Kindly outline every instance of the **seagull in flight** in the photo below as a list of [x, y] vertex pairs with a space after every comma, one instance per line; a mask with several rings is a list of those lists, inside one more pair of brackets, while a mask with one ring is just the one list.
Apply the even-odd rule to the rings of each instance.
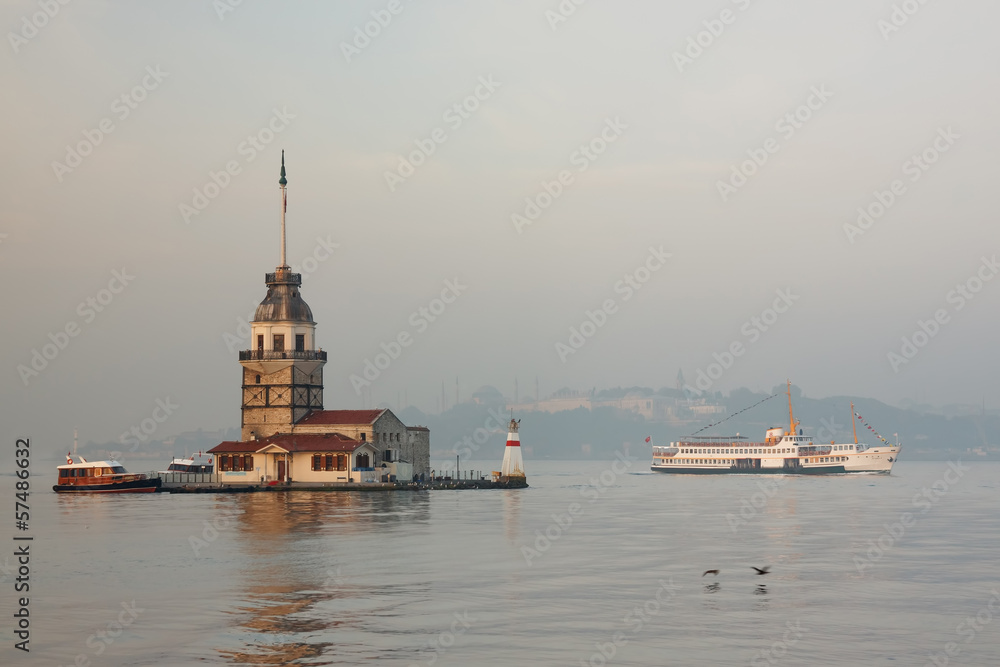
[[758, 568], [754, 566], [751, 566], [756, 572], [757, 575], [764, 575], [768, 574], [771, 566], [766, 566], [762, 568]]
[[720, 570], [716, 569], [710, 569], [712, 570], [707, 570], [703, 573], [702, 577], [703, 577], [709, 574], [716, 575], [720, 574]]

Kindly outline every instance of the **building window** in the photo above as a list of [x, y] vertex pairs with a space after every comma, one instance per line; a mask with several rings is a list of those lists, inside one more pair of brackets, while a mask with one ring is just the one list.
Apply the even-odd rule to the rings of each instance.
[[257, 374], [255, 378], [256, 380], [256, 384], [260, 384], [261, 382], [261, 375], [259, 374]]
[[219, 469], [221, 473], [222, 472], [229, 471], [229, 455], [219, 455], [218, 458]]
[[347, 469], [347, 455], [343, 453], [337, 453], [337, 471], [343, 471]]
[[361, 435], [361, 440], [362, 442], [366, 442], [366, 434], [367, 433], [363, 432], [359, 435]]
[[312, 471], [319, 471], [323, 470], [322, 463], [323, 465], [323, 456], [319, 454], [315, 454], [312, 458]]
[[326, 454], [325, 459], [325, 471], [334, 471], [334, 454]]
[[248, 472], [254, 470], [253, 459], [253, 454], [247, 454], [244, 458], [244, 465], [243, 470]]
[[305, 347], [304, 334], [295, 334], [295, 351], [304, 351]]
[[264, 338], [263, 334], [258, 334], [257, 337], [257, 349], [259, 350], [263, 350], [264, 346]]
[[274, 344], [273, 347], [274, 351], [284, 351], [284, 334], [274, 334], [273, 339]]

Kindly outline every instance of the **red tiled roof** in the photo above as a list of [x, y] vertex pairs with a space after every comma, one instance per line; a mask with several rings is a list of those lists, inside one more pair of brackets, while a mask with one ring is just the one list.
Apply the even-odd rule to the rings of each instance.
[[338, 433], [329, 434], [282, 434], [255, 441], [229, 441], [223, 442], [207, 451], [213, 454], [238, 453], [256, 453], [272, 444], [290, 452], [328, 452], [341, 451], [350, 452], [367, 443], [355, 440]]
[[372, 409], [368, 410], [331, 410], [313, 411], [295, 425], [347, 425], [370, 424], [377, 420], [385, 411], [384, 409]]

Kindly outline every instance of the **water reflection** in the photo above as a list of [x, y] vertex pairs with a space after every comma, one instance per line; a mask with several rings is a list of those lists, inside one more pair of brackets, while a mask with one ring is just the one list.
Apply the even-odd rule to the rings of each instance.
[[[245, 574], [243, 601], [235, 609], [241, 645], [217, 649], [229, 662], [247, 664], [286, 664], [303, 661], [316, 665], [331, 664], [333, 646], [342, 660], [344, 651], [371, 651], [358, 639], [375, 618], [402, 615], [400, 600], [431, 596], [430, 585], [409, 580], [403, 585], [393, 578], [406, 573], [405, 555], [385, 548], [391, 533], [414, 531], [430, 520], [429, 494], [421, 492], [281, 492], [240, 495], [222, 499], [216, 511], [232, 511], [238, 524], [235, 543], [242, 556], [240, 568]], [[354, 547], [351, 553], [342, 552], [347, 543]]]
[[523, 492], [519, 490], [506, 490], [503, 497], [505, 537], [512, 543], [517, 543], [521, 528], [520, 521], [520, 510]]

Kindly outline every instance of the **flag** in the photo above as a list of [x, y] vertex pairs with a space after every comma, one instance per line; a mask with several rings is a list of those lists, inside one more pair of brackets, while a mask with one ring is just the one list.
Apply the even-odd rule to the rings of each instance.
[[645, 440], [646, 443], [650, 443], [651, 441], [651, 436], [647, 436], [647, 438]]

